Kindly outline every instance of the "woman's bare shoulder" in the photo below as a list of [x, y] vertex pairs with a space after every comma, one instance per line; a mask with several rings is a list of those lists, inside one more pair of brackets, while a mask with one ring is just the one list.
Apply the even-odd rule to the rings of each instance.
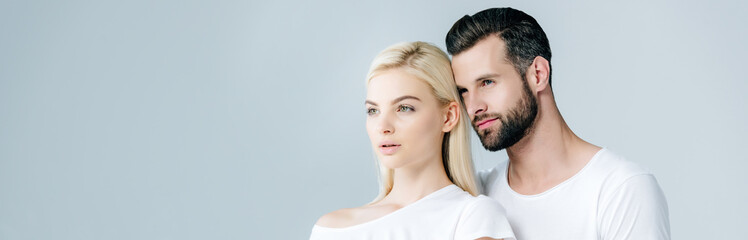
[[319, 218], [315, 225], [325, 227], [334, 228], [338, 228], [345, 227], [345, 222], [350, 222], [355, 214], [357, 208], [343, 208], [345, 209], [340, 209], [326, 214]]
[[371, 221], [397, 210], [397, 208], [391, 205], [374, 204], [372, 205], [367, 205], [351, 208], [345, 208], [333, 211], [320, 217], [316, 223], [317, 226], [332, 228], [343, 228], [352, 226]]

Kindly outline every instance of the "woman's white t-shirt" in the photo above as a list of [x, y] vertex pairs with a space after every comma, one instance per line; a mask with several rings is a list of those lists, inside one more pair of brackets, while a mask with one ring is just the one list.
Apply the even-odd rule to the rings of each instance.
[[505, 210], [497, 201], [482, 195], [475, 197], [453, 184], [436, 191], [406, 206], [380, 218], [360, 224], [343, 228], [331, 228], [315, 225], [312, 230], [310, 240], [359, 239], [424, 239], [435, 240], [440, 239], [471, 240], [483, 237], [488, 237], [498, 239], [514, 239], [514, 234], [507, 220]]

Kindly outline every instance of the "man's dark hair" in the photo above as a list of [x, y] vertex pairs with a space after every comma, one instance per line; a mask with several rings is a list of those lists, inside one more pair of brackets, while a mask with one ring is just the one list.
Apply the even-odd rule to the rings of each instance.
[[[448, 52], [453, 56], [471, 48], [479, 41], [491, 35], [497, 36], [505, 42], [508, 61], [512, 63], [523, 79], [525, 78], [526, 70], [531, 64], [536, 56], [540, 56], [546, 59], [549, 63], [550, 69], [551, 51], [548, 39], [541, 27], [533, 17], [519, 10], [508, 8], [491, 8], [478, 12], [472, 16], [466, 15], [455, 23], [446, 36], [446, 44]], [[550, 72], [549, 74], [549, 85], [550, 83]]]

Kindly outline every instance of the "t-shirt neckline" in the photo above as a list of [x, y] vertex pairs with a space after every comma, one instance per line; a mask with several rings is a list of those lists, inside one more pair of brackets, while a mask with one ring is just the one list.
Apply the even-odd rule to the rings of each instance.
[[379, 222], [383, 219], [389, 218], [394, 215], [407, 209], [426, 200], [437, 197], [444, 194], [452, 191], [456, 189], [463, 190], [454, 184], [450, 184], [431, 193], [403, 207], [392, 212], [375, 219], [369, 221], [346, 227], [338, 228], [320, 226], [315, 223], [314, 228], [323, 229], [327, 231], [343, 231], [358, 228], [365, 226], [370, 225], [376, 222]]
[[555, 190], [571, 182], [579, 176], [584, 173], [586, 169], [587, 169], [595, 162], [596, 162], [599, 156], [608, 149], [603, 147], [595, 153], [591, 159], [585, 165], [585, 166], [572, 176], [553, 187], [542, 192], [537, 194], [527, 195], [518, 193], [511, 188], [508, 183], [508, 169], [510, 162], [508, 161], [506, 162], [506, 166], [503, 172], [503, 176], [501, 178], [502, 185], [512, 194], [519, 197], [526, 198], [537, 198], [549, 194]]

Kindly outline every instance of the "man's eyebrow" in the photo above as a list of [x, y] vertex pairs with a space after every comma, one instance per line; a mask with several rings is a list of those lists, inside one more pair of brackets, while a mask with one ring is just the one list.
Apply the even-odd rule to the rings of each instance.
[[487, 79], [492, 78], [496, 78], [501, 75], [494, 73], [487, 73], [482, 75], [481, 75], [474, 81], [478, 82]]
[[[491, 78], [496, 78], [500, 76], [500, 74], [494, 73], [488, 73], [481, 75], [474, 80], [474, 82], [478, 82]], [[456, 85], [458, 92], [463, 90], [467, 90], [468, 89], [464, 87], [459, 85]]]

